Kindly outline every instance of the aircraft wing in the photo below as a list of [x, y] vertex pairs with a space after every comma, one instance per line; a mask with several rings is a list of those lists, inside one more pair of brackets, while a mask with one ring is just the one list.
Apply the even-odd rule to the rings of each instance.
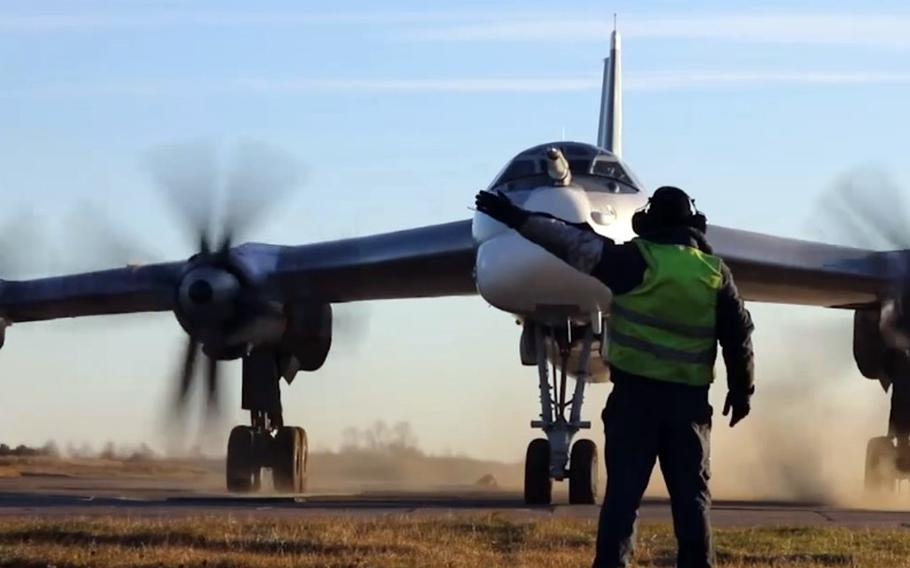
[[905, 255], [905, 251], [877, 252], [808, 241], [770, 236], [763, 234], [709, 225], [707, 236], [716, 254], [725, 260], [743, 297], [748, 300], [765, 302], [851, 308], [876, 304], [889, 285], [889, 262]]
[[[237, 247], [230, 253], [274, 297], [288, 300], [301, 297], [333, 302], [467, 295], [476, 293], [473, 275], [475, 252], [470, 219], [402, 231], [299, 246], [283, 246], [251, 243]], [[834, 307], [856, 307], [875, 304], [889, 281], [885, 255], [905, 253], [880, 253], [711, 226], [707, 235], [717, 254], [726, 260], [742, 293], [746, 300]], [[31, 280], [0, 282], [0, 315], [10, 323], [107, 314], [166, 311], [174, 309], [175, 291], [187, 262], [174, 262]]]
[[474, 272], [475, 250], [470, 220], [455, 222], [383, 234], [294, 247], [283, 247], [277, 256], [274, 271], [269, 278], [283, 288], [287, 297], [303, 293], [329, 302], [430, 297], [475, 294]]
[[[230, 252], [238, 267], [259, 284], [266, 295], [276, 299], [290, 300], [300, 297], [328, 302], [460, 295], [476, 293], [473, 279], [474, 251], [470, 220], [389, 233], [299, 246], [283, 246], [253, 243], [238, 246]], [[173, 262], [22, 281], [0, 281], [0, 316], [8, 323], [98, 315], [174, 310], [177, 287], [188, 262]]]
[[[294, 289], [309, 290], [331, 301], [341, 301], [476, 294], [473, 280], [474, 252], [470, 220], [370, 237], [288, 248], [283, 254], [275, 276]], [[707, 236], [716, 251], [729, 265], [739, 288], [746, 299], [753, 301], [838, 307], [857, 307], [875, 304], [889, 283], [888, 260], [905, 253], [884, 253], [807, 241], [777, 237], [711, 225]]]
[[20, 281], [0, 281], [0, 317], [9, 322], [25, 322], [70, 317], [145, 312], [167, 311], [173, 308], [176, 287], [184, 262], [139, 266], [132, 266], [104, 271]]

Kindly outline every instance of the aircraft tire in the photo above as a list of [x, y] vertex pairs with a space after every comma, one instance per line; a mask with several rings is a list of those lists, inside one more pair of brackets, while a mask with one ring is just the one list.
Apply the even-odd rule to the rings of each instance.
[[255, 461], [255, 435], [251, 427], [245, 426], [236, 426], [231, 431], [228, 442], [226, 462], [226, 483], [228, 491], [234, 493], [248, 493], [259, 490], [259, 468]]
[[897, 453], [890, 437], [876, 437], [869, 440], [867, 445], [865, 467], [865, 488], [867, 493], [884, 495], [895, 492], [897, 488], [896, 463]]
[[549, 469], [550, 465], [550, 444], [548, 440], [541, 438], [530, 441], [526, 454], [524, 482], [524, 500], [527, 505], [550, 505], [552, 498], [552, 480]]
[[587, 439], [581, 439], [575, 442], [571, 450], [569, 472], [569, 504], [596, 504], [598, 490], [598, 453], [596, 444], [592, 441]]
[[287, 426], [279, 429], [274, 440], [274, 451], [273, 478], [276, 491], [287, 493], [303, 493], [306, 487], [308, 446], [306, 433], [303, 428]]

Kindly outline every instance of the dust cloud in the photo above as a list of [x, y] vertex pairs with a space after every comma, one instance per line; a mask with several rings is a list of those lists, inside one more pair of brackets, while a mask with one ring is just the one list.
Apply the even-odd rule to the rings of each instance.
[[[867, 439], [886, 433], [889, 395], [875, 382], [861, 377], [852, 359], [852, 325], [849, 311], [819, 316], [817, 310], [808, 313], [809, 319], [792, 316], [794, 308], [756, 307], [756, 392], [751, 415], [733, 430], [721, 413], [726, 387], [722, 364], [711, 398], [715, 409], [712, 443], [712, 489], [717, 499], [754, 499], [839, 504], [843, 505], [910, 506], [910, 500], [898, 498], [889, 503], [865, 502], [862, 482]], [[314, 480], [321, 484], [366, 488], [376, 486], [404, 488], [454, 486], [466, 487], [489, 473], [500, 488], [521, 490], [523, 464], [478, 460], [463, 456], [444, 456], [422, 453], [407, 423], [390, 426], [378, 423], [365, 430], [349, 429], [339, 451], [321, 453], [312, 460]], [[647, 494], [656, 496], [667, 494], [657, 467]], [[590, 434], [602, 446], [599, 423]], [[564, 490], [564, 484], [554, 484], [557, 495]]]
[[[763, 307], [754, 309], [756, 324], [756, 392], [751, 415], [733, 430], [721, 414], [726, 380], [721, 371], [712, 392], [712, 403], [715, 407], [712, 452], [712, 489], [717, 499], [761, 499], [910, 508], [910, 500], [902, 494], [886, 503], [864, 501], [863, 488], [865, 449], [869, 438], [886, 433], [889, 397], [876, 382], [861, 377], [853, 361], [850, 313], [845, 311], [817, 317], [818, 309], [808, 314], [813, 319], [804, 321], [790, 316], [798, 308]], [[422, 448], [409, 423], [388, 424], [378, 421], [365, 428], [345, 430], [341, 444], [332, 449], [316, 447], [310, 453], [310, 490], [316, 492], [387, 490], [479, 489], [521, 490], [523, 471], [521, 456], [509, 461], [471, 458]], [[224, 444], [218, 444], [208, 458], [198, 457], [212, 473], [212, 487], [221, 487]], [[489, 429], [503, 447], [515, 448], [510, 432], [517, 431], [513, 415], [508, 416], [509, 427]], [[666, 495], [663, 481], [656, 467], [648, 495]], [[602, 447], [602, 431], [598, 420], [589, 435]], [[589, 403], [604, 399], [610, 387], [589, 396]], [[558, 496], [566, 484], [554, 485]]]
[[816, 323], [776, 326], [775, 335], [764, 334], [756, 336], [756, 391], [750, 416], [733, 430], [721, 413], [725, 391], [724, 377], [720, 376], [711, 396], [715, 408], [712, 455], [712, 488], [717, 498], [779, 500], [855, 505], [870, 504], [864, 502], [863, 477], [866, 444], [869, 438], [886, 433], [889, 395], [883, 392], [878, 382], [862, 378], [852, 359], [852, 325], [846, 313]]
[[520, 489], [523, 470], [522, 464], [478, 459], [462, 455], [429, 454], [421, 450], [416, 435], [408, 421], [389, 425], [382, 421], [376, 421], [366, 428], [346, 428], [342, 445], [338, 450], [322, 450], [311, 453], [309, 486], [311, 491], [324, 492], [353, 491], [397, 491], [474, 490], [479, 491]]

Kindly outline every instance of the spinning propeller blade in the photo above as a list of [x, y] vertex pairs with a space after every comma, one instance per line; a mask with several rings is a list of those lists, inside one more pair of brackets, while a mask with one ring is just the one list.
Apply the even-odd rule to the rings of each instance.
[[[226, 254], [238, 237], [244, 235], [299, 183], [300, 167], [289, 155], [259, 143], [246, 143], [238, 146], [224, 160], [220, 160], [215, 147], [205, 142], [163, 146], [151, 153], [148, 163], [152, 178], [197, 246], [193, 260], [203, 264], [210, 260], [213, 264]], [[221, 372], [219, 359], [202, 349], [201, 338], [189, 337], [183, 363], [178, 376], [178, 410], [185, 412], [188, 395], [196, 376], [196, 360], [199, 351], [203, 350], [206, 361], [202, 386], [207, 417], [217, 413]]]
[[820, 197], [813, 227], [820, 236], [836, 244], [875, 250], [897, 250], [910, 249], [910, 225], [906, 224], [907, 216], [904, 193], [891, 176], [879, 170], [865, 168], [851, 171], [839, 177]]

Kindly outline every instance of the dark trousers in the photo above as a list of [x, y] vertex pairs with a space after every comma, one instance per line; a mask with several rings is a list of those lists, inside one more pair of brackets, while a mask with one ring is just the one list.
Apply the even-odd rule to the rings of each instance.
[[655, 463], [658, 458], [671, 500], [674, 529], [678, 544], [677, 567], [682, 568], [711, 568], [714, 561], [709, 514], [711, 499], [708, 487], [711, 419], [712, 409], [708, 402], [708, 389], [692, 387], [636, 377], [617, 378], [603, 413], [606, 441], [607, 486], [599, 523], [595, 568], [628, 567], [634, 547], [635, 529], [639, 506]]

